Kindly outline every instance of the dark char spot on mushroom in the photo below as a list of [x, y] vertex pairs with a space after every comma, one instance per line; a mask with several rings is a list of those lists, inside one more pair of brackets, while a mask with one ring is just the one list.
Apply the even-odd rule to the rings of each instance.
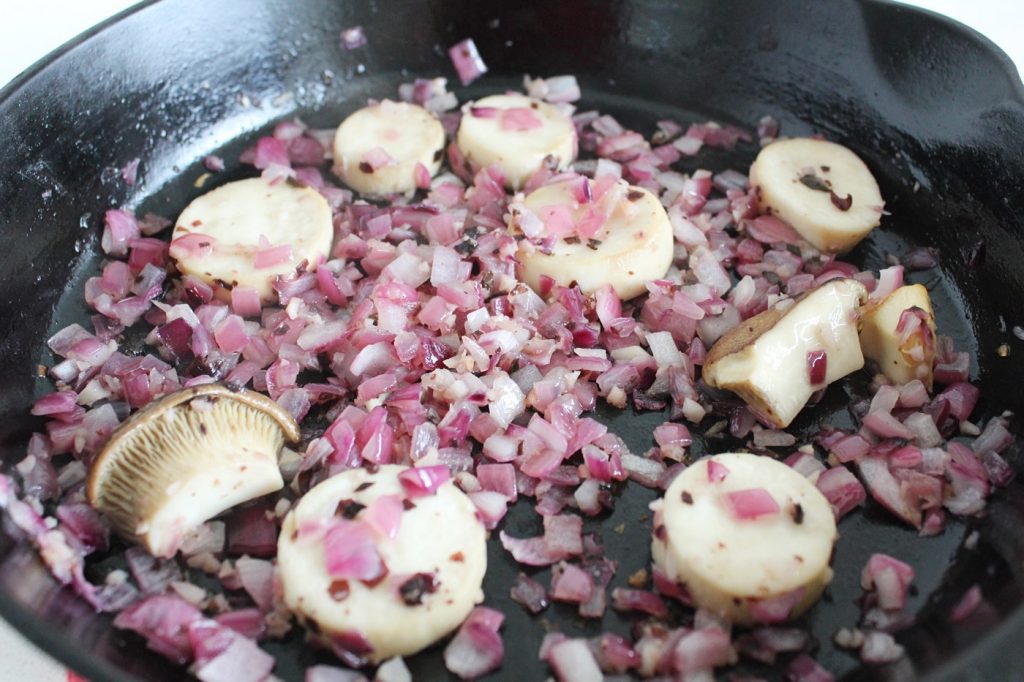
[[350, 499], [344, 499], [339, 501], [334, 515], [350, 520], [355, 518], [365, 507], [365, 505]]
[[399, 588], [400, 594], [405, 604], [409, 606], [416, 606], [421, 604], [424, 595], [435, 593], [439, 586], [438, 582], [433, 574], [429, 573], [417, 573], [403, 583]]

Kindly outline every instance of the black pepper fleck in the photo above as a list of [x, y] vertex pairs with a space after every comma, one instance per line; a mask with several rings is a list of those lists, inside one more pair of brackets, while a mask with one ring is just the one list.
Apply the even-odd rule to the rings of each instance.
[[414, 606], [421, 605], [424, 594], [432, 594], [438, 589], [439, 585], [434, 575], [429, 573], [418, 573], [407, 580], [399, 587], [399, 591], [404, 603], [409, 606]]
[[813, 173], [805, 173], [799, 177], [799, 182], [810, 189], [816, 191], [827, 192], [831, 192], [831, 185], [828, 181], [821, 178]]
[[365, 505], [350, 499], [346, 499], [339, 501], [334, 515], [350, 520], [355, 518], [365, 507]]

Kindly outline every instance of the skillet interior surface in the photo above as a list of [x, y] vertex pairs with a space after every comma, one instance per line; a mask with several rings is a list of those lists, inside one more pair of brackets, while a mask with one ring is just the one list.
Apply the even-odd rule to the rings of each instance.
[[[103, 211], [113, 204], [172, 217], [201, 191], [192, 186], [204, 154], [219, 153], [230, 164], [217, 183], [243, 176], [237, 154], [273, 122], [298, 115], [314, 126], [332, 126], [371, 97], [393, 96], [398, 82], [441, 74], [455, 80], [443, 48], [471, 35], [492, 72], [468, 89], [455, 89], [461, 100], [518, 86], [522, 75], [575, 73], [584, 92], [581, 108], [599, 108], [647, 135], [661, 117], [690, 122], [709, 118], [750, 128], [763, 114], [775, 115], [787, 135], [820, 132], [855, 149], [875, 172], [892, 216], [850, 256], [857, 265], [877, 269], [915, 244], [939, 248], [941, 267], [912, 275], [931, 289], [940, 329], [972, 354], [972, 375], [985, 396], [979, 415], [1023, 408], [1024, 346], [1008, 329], [1024, 321], [1024, 222], [1018, 213], [1024, 196], [1024, 99], [1019, 81], [1005, 57], [983, 39], [932, 15], [884, 3], [809, 2], [745, 3], [572, 0], [558, 3], [384, 2], [367, 3], [166, 0], [135, 10], [21, 79], [0, 96], [0, 151], [7, 164], [0, 176], [0, 415], [3, 459], [15, 463], [38, 422], [26, 415], [33, 399], [51, 388], [34, 374], [37, 364], [53, 364], [43, 342], [54, 330], [87, 318], [80, 286], [96, 271]], [[834, 565], [837, 575], [823, 603], [802, 620], [819, 641], [818, 662], [849, 679], [960, 678], [967, 669], [985, 679], [1024, 672], [1024, 651], [1008, 645], [1024, 632], [1020, 585], [1024, 585], [1024, 489], [1015, 483], [995, 499], [986, 518], [951, 525], [938, 538], [919, 538], [872, 503], [842, 521]], [[137, 638], [114, 630], [69, 591], [58, 588], [29, 548], [5, 532], [0, 540], [0, 612], [39, 644], [93, 679], [179, 679], [185, 675], [148, 652]], [[834, 630], [857, 622], [860, 568], [874, 551], [888, 552], [915, 565], [918, 591], [909, 606], [918, 623], [900, 635], [910, 659], [887, 669], [866, 669], [830, 643]], [[634, 621], [609, 610], [602, 622], [583, 622], [572, 609], [556, 605], [535, 621], [507, 597], [518, 568], [496, 542], [490, 544], [486, 603], [505, 612], [506, 665], [494, 679], [543, 679], [549, 672], [535, 656], [546, 628], [579, 635], [611, 630], [626, 635]], [[621, 562], [612, 587], [649, 562], [649, 491], [632, 484], [619, 491], [616, 511], [586, 525], [601, 532], [609, 555]], [[799, 437], [827, 424], [846, 426], [855, 380], [831, 387], [822, 404], [802, 415], [791, 430]], [[601, 409], [600, 415], [637, 452], [646, 451], [661, 414]], [[265, 648], [278, 657], [278, 677], [299, 680], [306, 665], [331, 660], [303, 646], [298, 632]], [[983, 622], [950, 625], [948, 609], [976, 582], [999, 614]], [[748, 167], [757, 147], [740, 145], [734, 153], [704, 153], [677, 169]], [[538, 534], [540, 523], [522, 501], [501, 526], [517, 537]], [[433, 679], [446, 675], [438, 648], [409, 661], [416, 678]], [[339, 46], [338, 31], [361, 23], [371, 42], [350, 53]], [[112, 171], [138, 155], [142, 160], [139, 184], [127, 188]], [[727, 450], [731, 441], [698, 438], [692, 452]], [[977, 549], [963, 549], [961, 540], [974, 528], [981, 533]], [[982, 266], [966, 265], [984, 243]], [[1002, 342], [1010, 345], [1009, 359], [994, 352]], [[746, 671], [771, 677], [771, 670], [751, 665]]]

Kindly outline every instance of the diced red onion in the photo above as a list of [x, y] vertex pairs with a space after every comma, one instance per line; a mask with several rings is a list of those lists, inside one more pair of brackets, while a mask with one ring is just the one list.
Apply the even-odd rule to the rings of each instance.
[[450, 479], [450, 470], [444, 466], [428, 466], [424, 467], [416, 467], [399, 473], [399, 480], [406, 494], [410, 497], [418, 497], [434, 494], [438, 488]]
[[710, 458], [707, 463], [707, 474], [709, 482], [716, 483], [723, 481], [727, 477], [730, 472], [727, 467], [716, 460]]
[[369, 524], [358, 521], [349, 521], [336, 518], [324, 537], [324, 548], [329, 576], [371, 581], [381, 576], [386, 570], [376, 548], [372, 530]]
[[503, 644], [498, 631], [504, 619], [504, 614], [485, 607], [475, 607], [444, 651], [444, 659], [447, 670], [463, 679], [477, 679], [501, 666], [504, 652]]
[[481, 57], [472, 38], [468, 38], [452, 46], [448, 51], [449, 56], [463, 86], [467, 86], [482, 75], [487, 72], [488, 68]]
[[656, 594], [650, 591], [617, 587], [612, 590], [612, 599], [613, 609], [625, 611], [638, 611], [659, 618], [664, 618], [668, 616], [668, 610], [664, 601]]
[[949, 618], [951, 622], [956, 623], [964, 621], [976, 610], [983, 600], [981, 589], [976, 583], [967, 590], [951, 611]]
[[838, 466], [822, 472], [817, 479], [816, 485], [832, 506], [838, 519], [864, 503], [866, 496], [866, 492], [864, 488], [854, 475], [846, 467]]
[[779, 505], [768, 491], [762, 487], [742, 490], [726, 492], [724, 498], [730, 511], [737, 520], [753, 520], [765, 515], [776, 514], [780, 511]]
[[833, 675], [823, 668], [807, 654], [800, 654], [790, 662], [786, 669], [785, 675], [788, 682], [834, 682], [835, 679]]
[[866, 590], [874, 589], [879, 606], [886, 610], [900, 610], [905, 606], [908, 588], [914, 577], [915, 573], [912, 567], [905, 563], [885, 554], [875, 553], [869, 559], [862, 572], [861, 579], [861, 585]]
[[593, 654], [583, 639], [567, 639], [553, 646], [548, 653], [548, 660], [559, 682], [601, 682], [604, 677]]
[[367, 38], [362, 27], [358, 25], [342, 30], [340, 36], [342, 46], [347, 50], [353, 50], [367, 44]]

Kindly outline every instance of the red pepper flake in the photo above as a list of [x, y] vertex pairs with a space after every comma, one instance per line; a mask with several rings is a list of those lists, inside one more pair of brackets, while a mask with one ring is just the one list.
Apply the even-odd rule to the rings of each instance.
[[336, 601], [342, 601], [348, 597], [350, 593], [350, 587], [348, 581], [344, 580], [334, 580], [329, 584], [328, 592], [332, 599]]
[[682, 502], [689, 505], [693, 505], [693, 498], [691, 494], [687, 491], [683, 491], [681, 496]]
[[455, 562], [464, 562], [465, 558], [462, 551], [457, 551], [449, 557], [450, 561]]
[[402, 501], [404, 511], [409, 511], [415, 508], [416, 506], [414, 502], [407, 498]]
[[830, 198], [833, 205], [841, 211], [848, 211], [852, 205], [852, 195], [848, 193], [845, 198], [840, 198], [834, 191], [830, 191]]
[[365, 161], [359, 163], [358, 167], [361, 172], [365, 174], [373, 174], [374, 170], [373, 166], [369, 163]]

